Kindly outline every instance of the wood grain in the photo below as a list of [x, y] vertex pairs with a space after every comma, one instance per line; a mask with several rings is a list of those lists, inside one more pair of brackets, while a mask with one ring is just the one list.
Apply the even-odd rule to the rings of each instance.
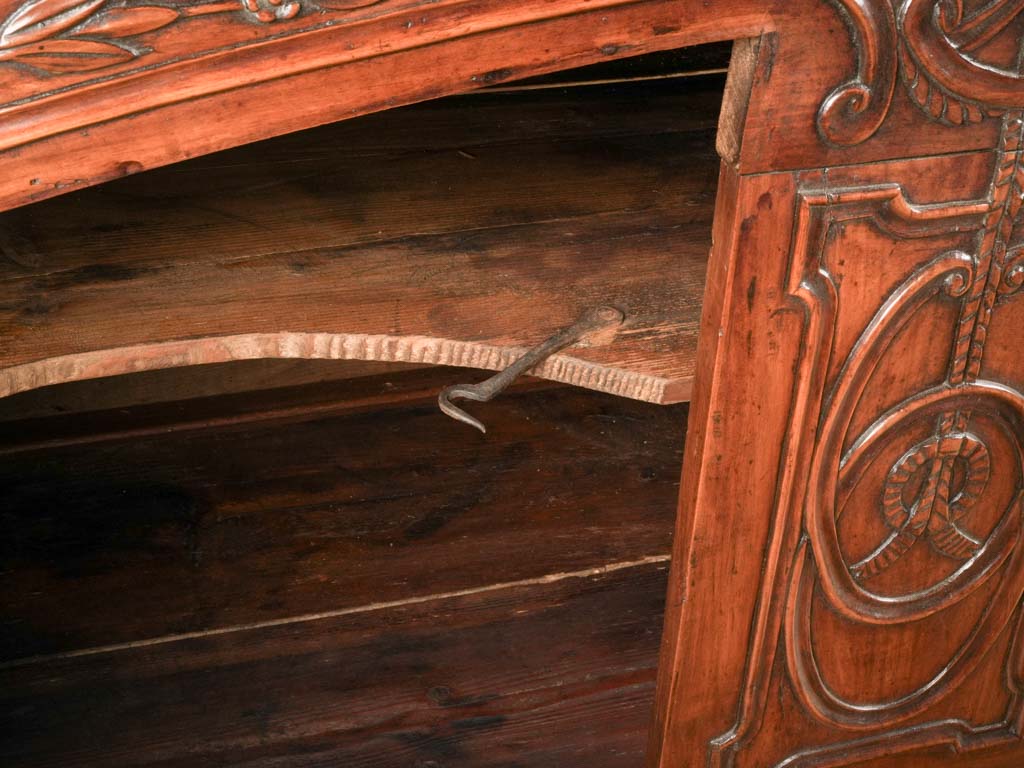
[[[826, 99], [860, 70], [857, 27], [850, 18], [881, 18], [880, 3], [853, 3], [856, 13], [820, 0], [735, 0], [726, 4], [700, 0], [591, 1], [573, 0], [447, 0], [429, 3], [367, 2], [354, 7], [313, 0], [166, 3], [146, 16], [147, 23], [109, 25], [110, 8], [100, 0], [78, 5], [77, 13], [61, 16], [62, 0], [6, 0], [0, 4], [0, 23], [10, 23], [28, 7], [30, 16], [62, 18], [30, 29], [42, 51], [4, 41], [0, 50], [0, 92], [11, 95], [0, 113], [0, 201], [5, 209], [180, 160], [323, 123], [508, 81], [641, 54], [707, 43], [766, 36], [760, 63], [742, 165], [753, 172], [857, 163], [945, 152], [949, 139], [942, 126], [922, 118], [914, 97], [898, 87], [878, 129], [853, 146], [829, 143], [819, 130], [818, 116]], [[957, 140], [963, 149], [990, 148], [999, 128], [990, 121], [960, 130]], [[857, 104], [846, 99], [838, 106], [856, 114]], [[893, 50], [871, 57], [892, 62]], [[57, 63], [59, 73], [32, 65]], [[127, 9], [141, 19], [144, 5]]]
[[[547, 378], [654, 402], [677, 402], [688, 397], [717, 162], [710, 137], [718, 98], [713, 89], [689, 99], [651, 87], [647, 112], [657, 117], [639, 126], [623, 119], [638, 95], [601, 105], [599, 92], [559, 101], [537, 95], [486, 110], [475, 103], [425, 112], [436, 128], [419, 132], [421, 110], [398, 112], [269, 147], [258, 146], [9, 214], [7, 260], [0, 286], [0, 329], [6, 341], [0, 363], [0, 394], [56, 383], [163, 367], [263, 357], [348, 359], [453, 365], [497, 369], [596, 305], [613, 304], [628, 316], [612, 344], [575, 348], [550, 360], [536, 373]], [[527, 125], [496, 137], [494, 125]], [[686, 108], [692, 117], [671, 117]]]
[[599, 768], [626, 768], [640, 761], [650, 710], [685, 407], [664, 408], [551, 385], [508, 395], [490, 405], [488, 440], [443, 417], [423, 395], [453, 371], [431, 369], [392, 376], [92, 414], [87, 420], [37, 419], [8, 431], [0, 478], [3, 661], [0, 665], [0, 761], [19, 766], [351, 765], [557, 766], [580, 761]]
[[253, 393], [325, 382], [327, 387], [352, 379], [416, 370], [414, 365], [381, 363], [266, 359], [178, 368], [136, 373], [129, 376], [100, 378], [36, 389], [0, 399], [0, 423], [59, 415], [80, 417], [69, 421], [78, 425], [89, 421], [89, 414], [141, 405], [176, 402], [219, 395]]
[[493, 438], [483, 439], [437, 411], [436, 390], [457, 370], [424, 371], [391, 387], [388, 377], [254, 396], [244, 395], [95, 415], [84, 423], [56, 418], [8, 424], [0, 467], [0, 507], [3, 511], [3, 655], [7, 660], [354, 607], [596, 567], [668, 553], [686, 407], [662, 408], [563, 388], [512, 393], [485, 407]]
[[[403, 5], [392, 2], [310, 28], [309, 17], [274, 25], [278, 33], [271, 41], [261, 40], [271, 25], [239, 24], [229, 18], [206, 18], [166, 36], [183, 44], [185, 51], [123, 73], [98, 73], [51, 91], [23, 68], [0, 66], [0, 76], [9, 75], [27, 97], [3, 109], [0, 133], [9, 151], [0, 155], [0, 210], [246, 142], [440, 96], [460, 93], [509, 80], [647, 52], [730, 39], [763, 27], [767, 12], [751, 3], [727, 21], [706, 16], [681, 25], [678, 0], [612, 9], [617, 0], [581, 4], [575, 0], [518, 2], [515, 7], [493, 0], [447, 0], [441, 3]], [[536, 21], [527, 36], [507, 25], [512, 19]], [[196, 114], [208, 117], [200, 130]], [[241, 34], [245, 42], [232, 44], [231, 38]], [[608, 24], [613, 9], [617, 23]]]
[[[844, 169], [747, 176], [723, 169], [707, 302], [681, 495], [659, 683], [659, 702], [648, 757], [651, 766], [675, 768], [699, 753], [709, 765], [752, 764], [799, 766], [939, 766], [951, 752], [964, 752], [963, 764], [1018, 765], [1021, 759], [1020, 618], [1023, 568], [1017, 527], [1024, 476], [1024, 399], [1019, 368], [1006, 363], [1008, 337], [987, 335], [1019, 323], [1020, 295], [1006, 279], [1014, 259], [1020, 121], [1009, 115], [999, 153], [978, 152]], [[884, 548], [900, 521], [885, 512], [913, 504], [933, 518], [907, 546], [866, 574], [857, 565]], [[945, 464], [913, 464], [946, 434], [944, 411], [954, 411], [962, 441], [945, 442], [951, 473], [929, 503], [927, 477]], [[960, 552], [951, 548], [953, 518], [968, 531], [976, 549]], [[960, 457], [984, 442], [993, 470]], [[707, 647], [706, 633], [735, 639]], [[849, 592], [836, 583], [857, 580]], [[1006, 405], [989, 392], [1006, 392]]]
[[643, 733], [649, 715], [665, 576], [663, 566], [649, 565], [600, 574], [563, 578], [552, 583], [522, 586], [260, 630], [251, 630], [125, 651], [0, 670], [0, 752], [6, 764], [24, 766], [219, 766], [436, 766], [490, 767], [524, 765], [548, 768], [580, 764], [602, 768], [635, 766], [641, 758]]
[[[673, 160], [701, 150], [636, 130], [635, 153], [658, 161], [643, 169], [606, 136], [600, 157], [575, 138], [554, 151], [508, 152], [488, 184], [464, 166], [413, 156], [388, 186], [412, 190], [436, 220], [391, 240], [327, 226], [329, 242], [241, 251], [235, 258], [121, 261], [95, 269], [104, 257], [11, 278], [0, 307], [18, 320], [0, 328], [24, 366], [21, 386], [152, 366], [264, 355], [325, 355], [491, 364], [575, 319], [580, 302], [621, 290], [632, 311], [653, 311], [643, 333], [580, 352], [582, 361], [549, 376], [670, 400], [657, 366], [640, 370], [652, 388], [618, 374], [661, 343], [689, 336], [690, 324], [658, 326], [706, 285], [692, 408], [649, 763], [656, 768], [939, 766], [952, 753], [957, 764], [1017, 766], [1024, 755], [1024, 377], [1018, 352], [1024, 267], [1024, 73], [1020, 64], [1024, 2], [976, 0], [735, 0], [442, 0], [338, 9], [309, 0], [178, 5], [114, 14], [98, 0], [1, 0], [0, 81], [14, 98], [0, 109], [0, 206], [9, 208], [289, 131], [601, 61], [739, 37], [720, 146], [725, 155], [712, 240], [699, 241], [697, 218], [679, 217], [690, 192], [656, 203]], [[298, 729], [317, 737], [339, 694], [280, 642], [277, 624], [257, 623], [291, 662], [289, 671], [249, 668], [245, 649], [234, 644], [212, 663], [218, 680], [235, 681], [223, 662], [248, 672], [247, 700], [262, 678], [283, 715], [266, 714], [267, 731], [254, 738], [236, 705], [212, 713], [220, 734], [195, 746], [187, 723], [189, 662], [161, 654], [195, 641], [204, 653], [237, 636], [238, 625], [68, 656], [17, 663], [24, 698], [11, 709], [28, 727], [30, 749], [61, 765], [68, 757], [46, 752], [52, 730], [97, 736], [105, 759], [131, 762], [139, 741], [103, 730], [73, 692], [42, 721], [31, 709], [68, 663], [94, 701], [109, 691], [139, 723], [151, 723], [145, 689], [118, 685], [173, 667], [180, 677], [158, 691], [172, 719], [154, 725], [146, 757], [181, 765], [181, 742], [209, 761], [339, 762], [315, 743], [291, 739]], [[76, 433], [10, 449], [11, 457], [153, 440], [159, 417], [134, 432]], [[404, 215], [401, 199], [376, 193], [372, 166], [347, 187], [323, 185], [309, 196], [366, 200]], [[417, 762], [549, 760], [542, 751], [525, 751], [514, 746], [397, 758]], [[538, 198], [527, 218], [493, 216], [510, 188]], [[85, 668], [110, 653], [155, 659], [157, 670], [114, 664], [91, 678]], [[469, 594], [424, 596], [432, 602], [550, 585], [551, 572], [535, 583], [491, 584]], [[241, 212], [276, 220], [275, 182]], [[313, 693], [317, 716], [288, 708], [295, 678]], [[572, 656], [581, 641], [554, 637], [548, 625], [537, 641]], [[449, 212], [461, 206], [492, 221], [467, 230]], [[693, 279], [698, 246], [712, 248], [706, 284]], [[399, 274], [441, 290], [419, 304]], [[207, 426], [245, 432], [248, 417], [236, 413]], [[564, 192], [549, 196], [533, 184], [551, 170]], [[361, 313], [366, 326], [337, 325], [341, 307]], [[615, 485], [603, 484], [596, 504], [616, 510]], [[416, 184], [440, 178], [460, 189], [451, 196]], [[203, 431], [195, 421], [172, 432], [182, 441]], [[651, 565], [643, 558], [616, 565], [621, 575]], [[537, 498], [565, 487], [549, 473]], [[172, 245], [176, 257], [201, 235], [192, 232]], [[555, 309], [542, 320], [523, 297]], [[460, 145], [447, 152], [471, 161], [476, 153]], [[593, 545], [578, 517], [571, 534]], [[76, 745], [75, 760], [100, 750]], [[392, 720], [422, 723], [403, 709]], [[609, 204], [573, 209], [584, 198]], [[294, 642], [318, 641], [293, 628]], [[589, 622], [611, 603], [589, 607]], [[299, 183], [284, 196], [302, 201]], [[258, 272], [260, 291], [243, 278]]]

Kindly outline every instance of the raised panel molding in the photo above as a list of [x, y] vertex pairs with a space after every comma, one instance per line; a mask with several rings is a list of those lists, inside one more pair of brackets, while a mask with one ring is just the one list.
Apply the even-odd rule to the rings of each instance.
[[[841, 1], [858, 50], [858, 74], [831, 92], [818, 114], [819, 134], [831, 145], [854, 145], [872, 137], [888, 116], [898, 82], [929, 120], [955, 127], [1000, 117], [1002, 126], [986, 200], [935, 206], [913, 206], [899, 185], [801, 190], [789, 277], [789, 294], [806, 312], [806, 330], [792, 432], [800, 475], [780, 478], [780, 503], [755, 630], [765, 651], [751, 662], [735, 727], [709, 744], [712, 765], [733, 765], [758, 736], [773, 680], [787, 687], [804, 713], [827, 732], [812, 745], [779, 748], [766, 764], [781, 766], [839, 766], [940, 745], [959, 752], [1019, 743], [1024, 714], [1024, 665], [1020, 628], [1024, 575], [1024, 394], [1010, 382], [985, 378], [985, 347], [994, 313], [1024, 285], [1020, 222], [1024, 188], [1024, 87], [1016, 57], [1009, 68], [985, 58], [986, 47], [1005, 33], [1019, 47], [1014, 26], [1024, 9], [1020, 0], [1000, 0], [967, 8], [961, 0]], [[845, 695], [825, 671], [813, 619], [816, 604], [851, 627], [878, 628], [877, 657], [886, 655], [885, 627], [925, 633], [924, 619], [944, 616], [967, 625], [961, 638], [944, 652], [941, 665], [914, 683], [873, 698]], [[976, 229], [973, 249], [939, 249], [886, 289], [882, 302], [849, 348], [836, 356], [837, 331], [851, 322], [844, 311], [842, 277], [826, 259], [838, 229], [855, 220], [885, 233], [895, 241]], [[935, 301], [957, 304], [942, 376], [875, 413], [860, 413], [868, 383], [890, 364], [895, 341], [931, 308], [931, 325], [940, 327]], [[1004, 717], [988, 722], [939, 706], [965, 685], [1000, 639], [1007, 644], [998, 674], [988, 665], [988, 686], [1005, 694]], [[840, 531], [843, 514], [854, 504], [873, 511], [876, 519], [856, 558], [847, 556]], [[948, 566], [929, 579], [908, 556], [924, 547]], [[956, 613], [980, 590], [986, 590], [974, 615]], [[914, 664], [914, 654], [896, 655], [901, 664]]]
[[[1006, 114], [987, 199], [939, 205], [914, 205], [898, 183], [833, 188], [806, 186], [799, 191], [787, 291], [806, 319], [788, 442], [792, 458], [778, 480], [778, 501], [750, 648], [761, 650], [749, 662], [736, 725], [709, 743], [710, 766], [744, 765], [748, 749], [757, 766], [841, 766], [876, 757], [940, 745], [964, 751], [1017, 741], [1024, 715], [1024, 665], [1019, 634], [1015, 629], [1000, 673], [987, 678], [989, 685], [1004, 689], [1007, 705], [1003, 719], [977, 724], [970, 713], [928, 715], [971, 677], [982, 659], [1020, 620], [1024, 573], [1024, 394], [1010, 382], [986, 379], [983, 365], [992, 315], [1017, 303], [1024, 279], [1021, 236], [1017, 231], [1024, 197], [1024, 118], [1016, 110]], [[926, 631], [913, 623], [941, 616], [970, 625], [963, 638], [945, 652], [940, 668], [914, 685], [864, 700], [842, 694], [823, 670], [819, 654], [831, 651], [814, 633], [813, 606], [861, 631]], [[928, 253], [932, 239], [937, 248], [903, 275], [878, 286], [882, 300], [856, 332], [850, 326], [864, 309], [845, 302], [842, 236], [849, 228], [865, 228], [895, 245], [919, 242], [914, 253]], [[934, 379], [876, 412], [864, 413], [864, 393], [875, 378], [902, 361], [893, 359], [892, 348], [912, 324], [924, 321], [940, 334], [939, 306], [950, 316], [946, 358], [937, 361]], [[815, 744], [766, 745], [758, 740], [774, 686], [784, 685], [819, 733]], [[855, 523], [861, 553], [852, 558], [840, 532], [842, 516], [855, 506], [861, 514]], [[923, 547], [937, 572], [931, 577], [907, 558]], [[972, 614], [967, 606], [980, 589], [986, 606]], [[884, 657], [887, 638], [879, 637], [873, 654]], [[972, 247], [945, 247], [950, 237], [962, 239]], [[838, 339], [841, 328], [853, 342]]]

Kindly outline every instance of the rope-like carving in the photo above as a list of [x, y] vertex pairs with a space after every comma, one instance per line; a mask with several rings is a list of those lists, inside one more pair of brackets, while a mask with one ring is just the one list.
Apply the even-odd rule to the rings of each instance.
[[[990, 321], [999, 297], [1019, 287], [1020, 251], [1009, 246], [1024, 203], [1024, 115], [1015, 110], [1005, 115], [997, 160], [974, 255], [946, 253], [920, 268], [893, 291], [858, 339], [826, 393], [804, 510], [805, 542], [800, 545], [792, 575], [785, 636], [787, 660], [796, 693], [807, 709], [825, 723], [853, 729], [887, 726], [917, 715], [959, 686], [1010, 621], [1024, 591], [1024, 393], [980, 376]], [[922, 685], [886, 701], [854, 702], [844, 699], [827, 684], [816, 660], [810, 616], [817, 589], [832, 609], [853, 623], [882, 626], [908, 624], [957, 606], [982, 585], [996, 578], [1000, 580], [987, 609], [943, 668]], [[867, 382], [882, 363], [891, 344], [930, 298], [941, 292], [960, 300], [960, 309], [945, 380], [898, 403], [853, 435], [849, 432]], [[930, 422], [932, 434], [911, 447], [893, 464], [880, 491], [879, 512], [890, 533], [860, 562], [848, 563], [839, 544], [837, 523], [852, 495], [863, 498], [860, 483], [885, 448]], [[939, 554], [957, 563], [955, 570], [926, 586], [903, 594], [877, 593], [868, 585], [926, 539]], [[997, 465], [1003, 478], [1012, 478], [1016, 489], [994, 526], [983, 532], [971, 532], [971, 513], [986, 500], [989, 481]], [[998, 436], [999, 454], [995, 453], [992, 436]]]

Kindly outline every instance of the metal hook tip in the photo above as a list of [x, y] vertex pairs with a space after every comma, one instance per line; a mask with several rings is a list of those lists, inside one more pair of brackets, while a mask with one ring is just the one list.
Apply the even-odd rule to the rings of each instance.
[[458, 390], [458, 385], [447, 387], [438, 395], [438, 404], [441, 411], [452, 418], [458, 421], [474, 427], [482, 433], [486, 434], [486, 427], [482, 422], [451, 402], [450, 396], [454, 396], [459, 397], [463, 396]]
[[482, 433], [487, 433], [484, 424], [452, 403], [451, 398], [470, 399], [479, 402], [487, 402], [508, 387], [515, 378], [533, 368], [557, 352], [579, 341], [586, 336], [597, 331], [611, 330], [624, 321], [625, 315], [620, 309], [610, 306], [602, 306], [588, 311], [573, 325], [560, 331], [541, 344], [529, 350], [500, 372], [477, 384], [469, 385], [452, 385], [443, 389], [438, 397], [438, 403], [441, 411], [454, 419], [474, 427]]

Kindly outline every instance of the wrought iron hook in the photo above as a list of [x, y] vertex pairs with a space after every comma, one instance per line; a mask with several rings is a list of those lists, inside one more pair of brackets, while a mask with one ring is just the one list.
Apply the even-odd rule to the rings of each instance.
[[450, 402], [454, 398], [488, 402], [505, 389], [519, 376], [557, 352], [579, 341], [592, 333], [619, 325], [625, 320], [624, 313], [615, 307], [603, 306], [588, 311], [574, 324], [560, 331], [519, 358], [502, 371], [478, 384], [457, 384], [446, 387], [439, 394], [438, 403], [442, 412], [485, 433], [487, 429], [482, 422]]

